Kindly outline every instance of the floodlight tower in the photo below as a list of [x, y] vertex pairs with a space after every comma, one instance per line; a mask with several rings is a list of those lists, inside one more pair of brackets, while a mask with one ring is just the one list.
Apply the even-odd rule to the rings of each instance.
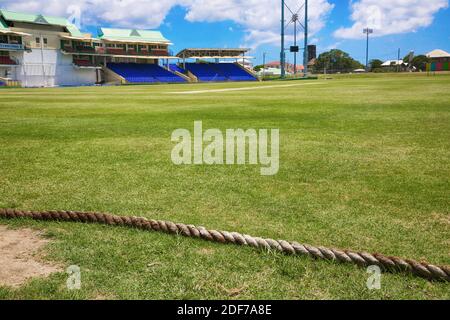
[[368, 73], [369, 69], [369, 38], [370, 34], [374, 33], [374, 30], [369, 28], [365, 28], [363, 31], [364, 34], [367, 34], [366, 49], [366, 70]]
[[305, 13], [304, 32], [304, 74], [306, 78], [308, 75], [309, 51], [308, 48], [308, 32], [309, 34], [308, 25], [308, 0], [305, 0], [305, 4], [304, 5], [305, 9]]
[[[288, 6], [286, 4], [284, 0], [282, 0], [281, 3], [281, 51], [280, 55], [281, 73], [281, 78], [285, 78], [286, 73], [285, 64], [286, 66], [285, 45], [285, 29], [289, 24], [293, 23], [294, 27], [294, 46], [292, 46], [290, 50], [294, 55], [294, 71], [296, 74], [297, 54], [299, 52], [299, 48], [297, 45], [297, 23], [304, 29], [304, 71], [306, 77], [308, 70], [308, 60], [309, 56], [308, 51], [308, 0], [304, 0], [303, 4], [298, 11], [294, 13], [294, 11]], [[287, 25], [284, 24], [285, 20], [285, 7], [289, 10], [292, 16]], [[300, 17], [299, 13], [303, 8], [305, 11], [305, 20], [303, 25], [300, 21]]]

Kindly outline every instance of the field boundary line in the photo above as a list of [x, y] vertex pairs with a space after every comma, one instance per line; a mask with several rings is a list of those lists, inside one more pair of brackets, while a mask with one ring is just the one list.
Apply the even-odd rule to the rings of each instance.
[[232, 91], [248, 91], [261, 89], [274, 88], [283, 88], [299, 86], [318, 85], [327, 84], [326, 82], [322, 82], [318, 83], [315, 82], [313, 83], [291, 84], [279, 85], [255, 86], [235, 88], [210, 89], [201, 90], [183, 91], [169, 92], [165, 92], [165, 94], [177, 94], [182, 95], [209, 93], [234, 92]]

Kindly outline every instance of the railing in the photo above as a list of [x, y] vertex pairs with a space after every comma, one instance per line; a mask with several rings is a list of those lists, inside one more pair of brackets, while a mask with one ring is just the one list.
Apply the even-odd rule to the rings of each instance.
[[88, 60], [86, 60], [74, 59], [73, 62], [76, 66], [81, 67], [96, 67], [96, 65], [92, 62]]
[[73, 48], [74, 47], [63, 47], [62, 50], [69, 53], [84, 53], [95, 54], [96, 52], [96, 51], [95, 47], [81, 46]]
[[92, 47], [69, 47], [65, 46], [67, 47], [62, 47], [62, 51], [69, 53], [77, 54], [78, 53], [83, 54], [83, 53], [87, 54], [110, 55], [115, 55], [138, 56], [169, 56], [170, 52], [166, 50], [157, 49], [148, 51], [149, 50], [139, 50], [139, 51], [132, 49], [127, 50], [119, 48]]
[[0, 65], [17, 65], [17, 62], [9, 57], [7, 56], [0, 56]]

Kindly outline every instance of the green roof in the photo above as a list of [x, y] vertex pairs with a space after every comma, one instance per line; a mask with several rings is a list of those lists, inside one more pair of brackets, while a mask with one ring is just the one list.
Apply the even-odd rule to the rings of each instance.
[[37, 24], [50, 25], [66, 27], [72, 36], [77, 37], [82, 37], [83, 35], [77, 27], [69, 22], [67, 19], [63, 18], [56, 17], [46, 16], [40, 14], [36, 14], [22, 13], [5, 10], [0, 10], [0, 15], [7, 21], [21, 22]]
[[8, 26], [6, 24], [0, 16], [0, 30], [4, 31], [9, 30]]
[[165, 38], [159, 31], [146, 30], [128, 29], [100, 28], [98, 35], [100, 39], [110, 40], [115, 41], [113, 40], [122, 41], [134, 41], [138, 42], [140, 41], [144, 42], [161, 43], [169, 43], [170, 41]]

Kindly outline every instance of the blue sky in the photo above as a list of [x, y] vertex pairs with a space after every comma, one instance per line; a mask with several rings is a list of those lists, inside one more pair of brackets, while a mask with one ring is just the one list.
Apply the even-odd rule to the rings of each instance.
[[[251, 55], [255, 57], [255, 63], [261, 63], [263, 52], [267, 52], [267, 60], [279, 60], [280, 0], [87, 0], [0, 0], [0, 7], [12, 10], [34, 12], [67, 17], [74, 12], [80, 12], [79, 19], [83, 29], [95, 34], [97, 26], [132, 27], [161, 30], [174, 44], [172, 49], [176, 52], [187, 47], [252, 47]], [[402, 57], [412, 50], [418, 53], [426, 53], [434, 49], [439, 48], [450, 52], [450, 11], [447, 0], [310, 0], [311, 41], [318, 46], [318, 53], [334, 48], [338, 48], [348, 52], [355, 58], [363, 62], [365, 58], [365, 41], [361, 31], [367, 24], [375, 29], [375, 34], [370, 43], [370, 57], [383, 60], [396, 59], [399, 47]], [[303, 1], [299, 0], [287, 0], [292, 10], [296, 11]], [[288, 34], [288, 45], [293, 34]]]
[[[174, 43], [174, 51], [180, 50], [187, 47], [240, 47], [245, 41], [245, 29], [233, 21], [215, 22], [189, 22], [184, 19], [186, 9], [178, 6], [172, 9], [166, 19], [159, 29]], [[417, 30], [400, 34], [396, 34], [379, 37], [373, 37], [370, 41], [370, 57], [383, 60], [396, 59], [400, 48], [402, 57], [414, 50], [417, 54], [426, 53], [437, 48], [450, 52], [450, 9], [446, 8], [435, 14], [433, 23], [428, 27], [421, 28]], [[335, 47], [350, 53], [357, 60], [364, 62], [366, 53], [366, 39], [337, 39], [332, 33], [342, 26], [350, 26], [352, 22], [349, 18], [351, 13], [349, 2], [340, 0], [332, 0], [335, 6], [330, 15], [328, 22], [324, 28], [312, 37], [313, 43], [317, 45], [319, 53]], [[257, 63], [261, 63], [263, 51], [267, 53], [267, 60], [278, 60], [280, 53], [279, 44], [274, 45], [262, 45], [251, 52]]]

